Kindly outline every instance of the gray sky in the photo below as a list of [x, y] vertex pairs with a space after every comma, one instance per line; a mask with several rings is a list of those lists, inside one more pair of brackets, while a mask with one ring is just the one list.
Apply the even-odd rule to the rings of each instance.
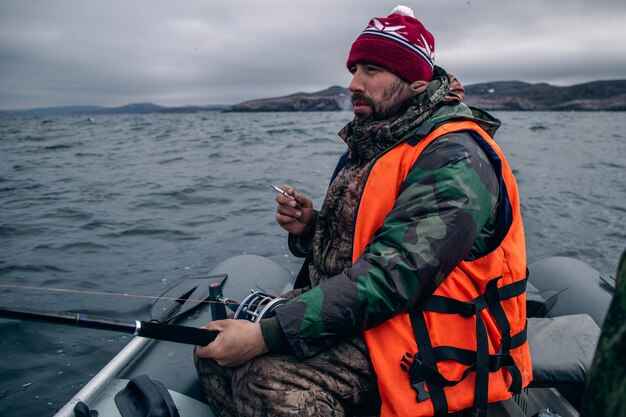
[[[144, 0], [0, 0], [0, 110], [80, 104], [115, 106], [135, 102], [152, 102], [163, 105], [208, 104], [231, 104], [250, 99], [279, 96], [301, 91], [312, 92], [334, 85], [348, 85], [349, 77], [345, 64], [350, 45], [372, 17], [387, 15], [399, 1], [363, 0]], [[626, 0], [400, 0], [400, 4], [408, 5], [435, 37], [436, 63], [456, 75], [465, 85], [489, 81], [513, 80], [568, 85], [601, 79], [626, 79]]]

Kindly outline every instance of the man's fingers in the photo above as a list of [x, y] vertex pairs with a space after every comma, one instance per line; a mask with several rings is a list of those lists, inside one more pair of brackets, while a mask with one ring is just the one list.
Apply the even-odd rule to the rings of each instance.
[[201, 328], [208, 330], [220, 331], [220, 332], [224, 330], [225, 326], [225, 320], [217, 320], [209, 322]]
[[226, 320], [217, 320], [208, 323], [202, 327], [202, 329], [211, 330], [220, 332], [217, 336], [215, 340], [207, 345], [203, 346], [198, 346], [196, 350], [199, 357], [214, 357], [216, 353], [216, 348], [218, 347], [218, 343], [213, 343], [220, 338], [222, 332], [226, 327]]
[[303, 208], [308, 208], [312, 207], [312, 201], [306, 196], [298, 192], [291, 186], [285, 183], [281, 188], [283, 191], [293, 198], [293, 199], [280, 194], [277, 197], [277, 201], [281, 204], [287, 205], [291, 207], [301, 206]]
[[[215, 340], [207, 345], [203, 346], [196, 346], [195, 352], [196, 351], [196, 356], [203, 358], [213, 358], [215, 355], [215, 349], [217, 338]], [[219, 339], [219, 334], [218, 337]]]
[[288, 185], [283, 185], [281, 188], [288, 196], [281, 194], [276, 195], [276, 200], [278, 204], [276, 209], [275, 218], [278, 224], [290, 233], [298, 235], [304, 232], [310, 224], [314, 214], [312, 201], [307, 197], [295, 191], [294, 188]]
[[281, 215], [293, 219], [298, 219], [302, 214], [301, 210], [296, 209], [279, 205], [276, 209], [277, 215]]
[[215, 340], [206, 346], [202, 347], [200, 346], [196, 347], [196, 356], [204, 358], [212, 358], [222, 366], [235, 366], [267, 352], [267, 350], [259, 324], [246, 321], [247, 320], [236, 320], [228, 319], [207, 324], [204, 328], [212, 330], [222, 330]]
[[290, 198], [286, 196], [281, 194], [277, 194], [275, 198], [276, 202], [281, 206], [289, 207], [294, 208], [298, 206], [299, 204], [297, 200], [293, 198]]
[[311, 208], [312, 206], [312, 201], [306, 196], [297, 192], [298, 191], [292, 190], [294, 199], [298, 204], [300, 207], [305, 208]]
[[275, 217], [278, 224], [282, 226], [284, 226], [288, 225], [297, 221], [294, 217], [283, 215], [276, 213]]

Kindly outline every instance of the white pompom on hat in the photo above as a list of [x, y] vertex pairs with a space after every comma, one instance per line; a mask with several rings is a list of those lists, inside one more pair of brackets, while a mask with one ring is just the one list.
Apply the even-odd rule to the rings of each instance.
[[402, 5], [397, 5], [390, 13], [390, 15], [395, 14], [403, 15], [405, 16], [409, 16], [415, 18], [413, 10], [410, 7]]

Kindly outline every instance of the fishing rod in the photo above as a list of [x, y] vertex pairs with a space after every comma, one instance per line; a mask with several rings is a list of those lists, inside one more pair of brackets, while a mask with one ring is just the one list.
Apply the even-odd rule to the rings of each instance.
[[212, 277], [186, 280], [171, 288], [157, 298], [151, 308], [149, 321], [135, 320], [126, 320], [104, 317], [99, 317], [73, 312], [54, 312], [18, 307], [8, 307], [0, 306], [0, 318], [34, 321], [78, 327], [114, 331], [131, 334], [153, 339], [196, 345], [207, 345], [215, 339], [217, 332], [209, 330], [170, 324], [175, 320], [186, 315], [206, 301], [215, 291], [209, 291], [210, 286], [220, 288], [227, 279], [227, 275], [218, 275]]
[[186, 344], [205, 346], [214, 340], [219, 332], [210, 330], [178, 325], [160, 323], [156, 321], [126, 320], [94, 316], [70, 312], [54, 312], [22, 308], [0, 307], [0, 318], [45, 322], [53, 324], [70, 325], [76, 327], [115, 331], [149, 338]]
[[126, 320], [104, 317], [99, 317], [73, 312], [55, 312], [18, 307], [8, 307], [0, 306], [0, 318], [34, 321], [85, 328], [114, 331], [136, 335], [148, 338], [187, 344], [204, 346], [212, 342], [220, 332], [205, 329], [172, 324], [168, 323], [184, 315], [207, 301], [211, 307], [211, 316], [213, 320], [227, 319], [226, 306], [235, 312], [232, 318], [258, 322], [263, 318], [272, 316], [275, 309], [287, 301], [267, 292], [253, 290], [240, 304], [222, 296], [222, 287], [227, 278], [227, 274], [208, 279], [192, 279], [175, 286], [159, 297], [151, 308], [151, 321], [133, 320]]

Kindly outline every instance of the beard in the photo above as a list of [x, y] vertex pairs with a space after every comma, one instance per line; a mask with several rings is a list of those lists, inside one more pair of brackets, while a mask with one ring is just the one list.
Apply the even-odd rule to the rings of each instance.
[[355, 114], [354, 122], [358, 125], [364, 125], [368, 123], [386, 120], [391, 118], [399, 113], [402, 108], [410, 101], [411, 95], [406, 92], [410, 89], [408, 82], [398, 79], [388, 86], [385, 90], [381, 99], [376, 100], [359, 91], [354, 92], [351, 97], [352, 103], [359, 102], [366, 103], [372, 111], [368, 114]]

